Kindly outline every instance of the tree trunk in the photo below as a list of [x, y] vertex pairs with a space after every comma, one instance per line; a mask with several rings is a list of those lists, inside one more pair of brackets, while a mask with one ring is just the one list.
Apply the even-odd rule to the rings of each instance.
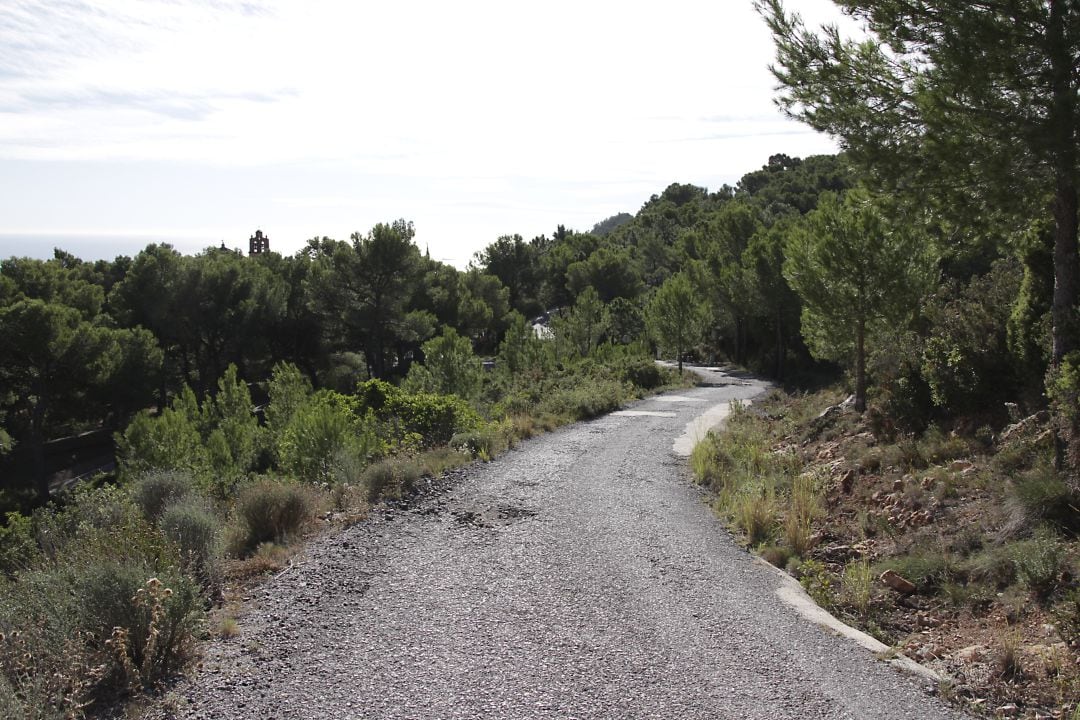
[[775, 338], [776, 342], [775, 378], [778, 380], [783, 380], [785, 347], [784, 346], [782, 320], [782, 310], [778, 308], [776, 318], [776, 334]]
[[866, 408], [866, 385], [865, 362], [865, 320], [861, 318], [857, 321], [857, 337], [855, 379], [855, 408], [857, 412], [864, 412]]
[[[1048, 33], [1049, 50], [1052, 78], [1052, 100], [1049, 127], [1055, 186], [1053, 213], [1055, 222], [1054, 237], [1054, 285], [1052, 309], [1052, 367], [1057, 369], [1069, 353], [1080, 349], [1080, 318], [1077, 313], [1080, 296], [1080, 259], [1078, 255], [1078, 235], [1077, 112], [1074, 62], [1065, 29], [1066, 3], [1061, 0], [1051, 0]], [[1074, 484], [1080, 484], [1080, 417], [1066, 412], [1064, 417], [1056, 417], [1055, 448], [1055, 466], [1070, 476]]]
[[1055, 220], [1054, 245], [1054, 264], [1055, 278], [1052, 309], [1052, 365], [1057, 368], [1067, 353], [1080, 348], [1077, 312], [1077, 301], [1080, 294], [1080, 262], [1078, 258], [1078, 203], [1076, 141], [1077, 110], [1073, 82], [1074, 68], [1064, 28], [1064, 3], [1060, 0], [1051, 0], [1048, 29], [1049, 51], [1053, 81], [1050, 125], [1055, 185], [1053, 212]]
[[34, 392], [38, 396], [31, 411], [30, 426], [28, 436], [30, 447], [33, 475], [40, 503], [44, 506], [51, 498], [48, 475], [46, 475], [44, 454], [46, 402], [45, 392], [43, 384], [39, 381], [35, 383]]

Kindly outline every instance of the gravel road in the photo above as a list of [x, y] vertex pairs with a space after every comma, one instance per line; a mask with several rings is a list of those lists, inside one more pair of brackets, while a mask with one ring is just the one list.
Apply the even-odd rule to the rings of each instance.
[[778, 577], [734, 544], [690, 483], [685, 460], [672, 453], [673, 442], [695, 416], [729, 400], [751, 398], [763, 389], [756, 381], [717, 376], [711, 385], [642, 401], [622, 413], [571, 426], [525, 443], [496, 461], [459, 472], [447, 491], [433, 494], [408, 511], [379, 511], [367, 522], [314, 542], [291, 570], [254, 591], [240, 619], [240, 637], [212, 642], [202, 668], [172, 692], [159, 718], [342, 718], [785, 718], [930, 719], [963, 717], [930, 695], [926, 683], [876, 660], [869, 652], [807, 621], [777, 599]]

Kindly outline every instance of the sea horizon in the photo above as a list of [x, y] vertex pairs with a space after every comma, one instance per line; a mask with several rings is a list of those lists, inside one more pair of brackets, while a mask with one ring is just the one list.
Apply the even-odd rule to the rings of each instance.
[[[133, 257], [151, 244], [167, 243], [183, 254], [195, 254], [207, 248], [220, 246], [222, 240], [206, 237], [141, 234], [135, 235], [119, 234], [41, 233], [0, 233], [0, 260], [13, 257], [25, 257], [39, 259], [51, 259], [54, 255], [54, 249], [61, 249], [84, 261], [113, 260], [120, 256]], [[226, 247], [243, 250], [240, 243], [225, 241]]]

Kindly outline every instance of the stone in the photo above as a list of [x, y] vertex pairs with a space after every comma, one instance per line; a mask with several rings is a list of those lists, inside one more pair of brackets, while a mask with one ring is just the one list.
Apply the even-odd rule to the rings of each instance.
[[893, 590], [903, 595], [908, 595], [913, 594], [916, 590], [916, 586], [911, 582], [901, 576], [893, 570], [885, 570], [879, 578], [882, 583]]
[[970, 664], [980, 661], [985, 655], [987, 648], [984, 646], [976, 644], [963, 648], [952, 653], [952, 657], [964, 663]]
[[848, 469], [840, 478], [840, 486], [841, 490], [845, 495], [851, 493], [855, 477], [855, 473], [854, 469]]

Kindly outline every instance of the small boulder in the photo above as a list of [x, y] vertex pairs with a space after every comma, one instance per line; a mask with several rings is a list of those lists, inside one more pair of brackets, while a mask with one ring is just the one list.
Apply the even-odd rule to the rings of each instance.
[[911, 582], [901, 576], [893, 570], [886, 570], [880, 576], [880, 581], [888, 587], [897, 592], [903, 595], [908, 595], [913, 594], [916, 590], [916, 586]]

